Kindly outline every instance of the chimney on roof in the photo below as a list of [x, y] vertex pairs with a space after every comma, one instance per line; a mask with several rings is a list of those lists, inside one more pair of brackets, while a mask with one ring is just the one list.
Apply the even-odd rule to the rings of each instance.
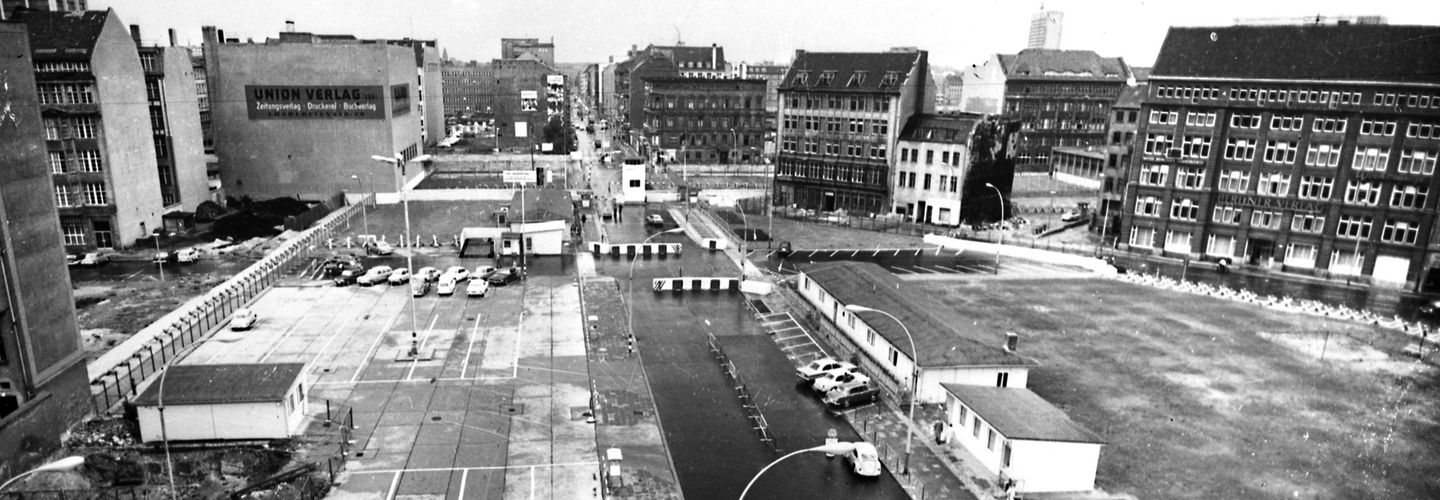
[[1018, 334], [1011, 332], [1006, 332], [1006, 340], [1004, 346], [1005, 351], [1013, 353], [1017, 351], [1018, 345]]
[[710, 66], [712, 70], [718, 70], [718, 45], [712, 42], [711, 59], [711, 64]]
[[293, 33], [295, 30], [295, 22], [292, 20], [285, 20], [285, 32], [289, 33]]
[[133, 24], [129, 26], [130, 30], [131, 36], [136, 45], [140, 45], [141, 41], [141, 33], [139, 25]]
[[175, 29], [172, 28], [168, 29], [169, 46], [174, 47], [178, 46], [176, 33]]

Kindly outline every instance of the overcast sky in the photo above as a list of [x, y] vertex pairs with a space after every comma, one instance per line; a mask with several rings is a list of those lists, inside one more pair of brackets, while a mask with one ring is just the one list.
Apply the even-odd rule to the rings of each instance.
[[1042, 8], [1064, 12], [1062, 49], [1090, 49], [1106, 56], [1120, 56], [1133, 66], [1151, 66], [1169, 26], [1229, 26], [1236, 17], [1340, 15], [1383, 15], [1393, 24], [1440, 24], [1440, 11], [1431, 0], [1318, 0], [1294, 1], [1218, 0], [1057, 0], [1043, 1], [965, 0], [825, 0], [149, 0], [89, 0], [90, 9], [114, 8], [125, 23], [141, 25], [143, 38], [150, 43], [164, 43], [166, 29], [176, 28], [180, 44], [199, 46], [201, 25], [215, 25], [231, 38], [263, 40], [283, 30], [286, 19], [296, 21], [298, 31], [331, 34], [352, 34], [361, 38], [400, 38], [435, 39], [455, 58], [487, 61], [498, 56], [501, 37], [531, 37], [554, 41], [557, 62], [605, 62], [610, 55], [620, 60], [631, 45], [674, 44], [678, 39], [689, 45], [721, 44], [730, 62], [770, 60], [787, 63], [797, 48], [818, 51], [881, 51], [893, 46], [915, 46], [929, 51], [932, 64], [957, 67], [980, 63], [993, 53], [1012, 53], [1025, 47], [1030, 17]]

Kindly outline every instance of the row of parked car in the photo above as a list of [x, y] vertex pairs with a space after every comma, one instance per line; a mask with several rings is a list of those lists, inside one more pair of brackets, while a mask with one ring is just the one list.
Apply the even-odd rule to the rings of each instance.
[[433, 286], [439, 296], [452, 295], [461, 282], [467, 282], [466, 295], [484, 297], [491, 286], [504, 286], [523, 278], [523, 271], [517, 267], [498, 269], [492, 266], [479, 266], [472, 272], [464, 266], [452, 266], [443, 271], [433, 267], [425, 267], [413, 272], [407, 268], [394, 268], [384, 265], [375, 266], [367, 269], [352, 257], [337, 257], [326, 261], [322, 266], [324, 276], [333, 279], [333, 283], [338, 286], [358, 285], [368, 286], [386, 283], [393, 285], [410, 284], [413, 297], [425, 296]]
[[847, 408], [872, 403], [879, 397], [879, 390], [863, 372], [855, 364], [828, 358], [819, 358], [796, 370], [797, 377], [817, 393], [822, 395], [822, 401], [832, 408]]

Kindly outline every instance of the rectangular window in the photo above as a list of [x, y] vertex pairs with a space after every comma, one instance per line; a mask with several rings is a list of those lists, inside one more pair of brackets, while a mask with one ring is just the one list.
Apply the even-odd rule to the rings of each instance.
[[925, 164], [934, 164], [934, 150], [925, 150]]
[[54, 186], [56, 205], [59, 207], [67, 207], [74, 206], [73, 192], [71, 191], [70, 186], [61, 184]]
[[87, 232], [85, 224], [81, 222], [67, 220], [62, 222], [62, 231], [65, 245], [72, 245], [77, 246], [86, 244], [86, 238]]
[[1273, 196], [1283, 196], [1288, 194], [1291, 176], [1287, 174], [1276, 172], [1270, 173], [1260, 173], [1257, 179], [1257, 194]]
[[1256, 147], [1255, 143], [1249, 140], [1237, 138], [1228, 138], [1224, 154], [1224, 159], [1243, 161], [1250, 161], [1254, 159]]
[[1412, 122], [1407, 125], [1406, 137], [1410, 138], [1433, 139], [1440, 139], [1440, 125], [1428, 123], [1416, 122]]
[[1392, 136], [1396, 134], [1397, 124], [1395, 121], [1385, 121], [1364, 119], [1359, 130], [1361, 135], [1384, 136]]
[[1175, 187], [1183, 189], [1201, 189], [1204, 177], [1204, 170], [1200, 168], [1181, 167], [1177, 168], [1176, 175], [1177, 173]]
[[71, 132], [73, 138], [86, 139], [95, 138], [95, 133], [96, 129], [93, 117], [84, 116], [68, 119], [66, 122]]
[[43, 125], [46, 140], [59, 140], [62, 138], [60, 129], [61, 127], [60, 120], [56, 118], [43, 118]]
[[987, 449], [994, 451], [996, 442], [996, 431], [992, 428], [988, 430], [987, 445]]
[[1138, 197], [1135, 206], [1135, 214], [1142, 216], [1150, 216], [1152, 217], [1159, 216], [1161, 211], [1161, 202], [1156, 198], [1152, 196], [1146, 197]]
[[1305, 165], [1319, 167], [1336, 167], [1339, 162], [1341, 154], [1341, 145], [1321, 144], [1311, 143], [1308, 147], [1305, 159]]
[[1238, 225], [1241, 221], [1242, 214], [1243, 212], [1241, 208], [1225, 205], [1217, 205], [1212, 212], [1212, 221], [1216, 223], [1223, 224]]
[[1325, 219], [1323, 215], [1297, 213], [1292, 217], [1291, 230], [1297, 232], [1316, 233], [1320, 233], [1323, 229]]
[[81, 185], [85, 205], [104, 205], [108, 204], [108, 197], [104, 183], [85, 183]]
[[1208, 159], [1211, 148], [1212, 138], [1208, 136], [1187, 136], [1182, 146], [1182, 156], [1186, 158], [1201, 159]]
[[1167, 179], [1169, 166], [1162, 164], [1143, 164], [1140, 173], [1139, 181], [1141, 185], [1164, 186]]
[[925, 190], [930, 190], [931, 184], [932, 174], [926, 173], [923, 178], [923, 182], [922, 189]]
[[1187, 253], [1191, 252], [1191, 233], [1184, 231], [1172, 231], [1167, 231], [1164, 250], [1168, 252]]
[[898, 351], [891, 347], [889, 357], [892, 366], [898, 366], [898, 361], [899, 355]]
[[1155, 230], [1152, 228], [1145, 228], [1132, 226], [1129, 240], [1129, 244], [1135, 247], [1154, 248]]
[[1153, 134], [1147, 134], [1144, 151], [1146, 154], [1163, 156], [1167, 154], [1169, 150], [1173, 147], [1174, 136], [1167, 134]]
[[1420, 209], [1424, 208], [1428, 195], [1428, 186], [1422, 184], [1418, 185], [1396, 184], [1391, 188], [1390, 206], [1394, 208], [1411, 209]]
[[1192, 221], [1196, 220], [1199, 208], [1192, 199], [1184, 198], [1176, 201], [1172, 201], [1171, 205], [1170, 216], [1172, 219]]
[[1317, 247], [1311, 244], [1293, 243], [1286, 247], [1284, 261], [1285, 265], [1300, 268], [1310, 269], [1314, 267], [1317, 253]]
[[866, 337], [868, 344], [873, 345], [875, 344], [876, 335], [875, 331], [870, 329], [866, 329]]
[[1419, 225], [1415, 223], [1406, 221], [1399, 221], [1387, 219], [1382, 229], [1381, 240], [1387, 242], [1413, 245], [1417, 243], [1419, 229]]
[[1259, 128], [1261, 121], [1261, 115], [1257, 114], [1248, 114], [1238, 113], [1231, 116], [1231, 127], [1236, 128], [1255, 129]]
[[1355, 170], [1384, 171], [1388, 162], [1388, 157], [1390, 152], [1389, 148], [1379, 148], [1373, 147], [1361, 149], [1357, 147], [1353, 159], [1351, 168]]
[[1433, 174], [1435, 169], [1437, 154], [1432, 151], [1417, 151], [1406, 147], [1402, 152], [1397, 170], [1402, 173], [1429, 175]]
[[1174, 111], [1168, 111], [1152, 110], [1149, 119], [1149, 123], [1154, 124], [1173, 125], [1178, 122], [1178, 112]]
[[65, 161], [62, 152], [48, 152], [49, 164], [53, 174], [64, 174], [66, 170], [65, 167]]
[[1329, 177], [1311, 176], [1305, 176], [1301, 178], [1299, 196], [1302, 199], [1328, 200], [1331, 196], [1334, 179]]
[[1248, 190], [1249, 173], [1241, 170], [1226, 170], [1221, 173], [1218, 185], [1218, 190], [1228, 192], [1243, 193]]
[[1356, 276], [1360, 276], [1363, 263], [1361, 253], [1354, 251], [1345, 251], [1337, 249], [1332, 252], [1329, 267], [1330, 273]]
[[1350, 180], [1347, 184], [1344, 200], [1347, 204], [1374, 206], [1378, 205], [1381, 188], [1381, 184], [1377, 182], [1361, 181]]
[[1008, 387], [1009, 372], [997, 372], [996, 385], [998, 387]]
[[1232, 236], [1211, 234], [1208, 240], [1205, 253], [1212, 256], [1227, 257], [1233, 257], [1235, 254], [1235, 238]]
[[78, 171], [89, 173], [103, 172], [101, 156], [99, 151], [88, 150], [86, 151], [78, 151], [76, 155], [76, 162], [78, 167]]
[[1185, 120], [1186, 127], [1213, 127], [1216, 121], [1216, 113], [1214, 112], [1205, 113], [1187, 112]]
[[1251, 223], [1252, 227], [1271, 229], [1276, 229], [1280, 228], [1281, 212], [1255, 210], [1252, 212]]
[[147, 96], [147, 100], [154, 102], [162, 101], [162, 95], [160, 89], [160, 82], [158, 79], [148, 78], [147, 79], [145, 84]]
[[1295, 160], [1298, 149], [1298, 143], [1287, 141], [1268, 140], [1263, 159], [1265, 162], [1270, 163], [1293, 164]]
[[1342, 134], [1346, 131], [1347, 120], [1342, 118], [1316, 118], [1312, 123], [1312, 131], [1320, 133], [1337, 133]]
[[1273, 115], [1270, 122], [1270, 130], [1295, 131], [1302, 130], [1304, 118], [1300, 116]]
[[1368, 215], [1360, 216], [1342, 215], [1338, 219], [1336, 237], [1352, 239], [1369, 239], [1374, 217]]

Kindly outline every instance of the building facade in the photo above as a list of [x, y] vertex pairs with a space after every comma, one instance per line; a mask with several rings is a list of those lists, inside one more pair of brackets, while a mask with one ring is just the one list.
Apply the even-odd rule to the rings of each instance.
[[1120, 227], [1119, 219], [1122, 211], [1124, 193], [1128, 188], [1129, 174], [1138, 126], [1141, 100], [1148, 90], [1148, 83], [1123, 88], [1120, 96], [1112, 106], [1108, 128], [1108, 138], [1105, 148], [1105, 165], [1101, 176], [1100, 197], [1097, 208], [1099, 220], [1092, 220], [1092, 230], [1099, 231], [1103, 241], [1108, 242]]
[[[140, 64], [144, 73], [147, 103], [149, 107], [150, 128], [153, 136], [161, 198], [165, 212], [162, 222], [166, 232], [176, 232], [190, 228], [194, 209], [201, 203], [210, 199], [201, 115], [195, 83], [194, 70], [189, 50], [175, 45], [173, 29], [170, 38], [171, 46], [139, 46]], [[131, 35], [139, 45], [139, 27], [131, 26]]]
[[914, 114], [934, 112], [933, 87], [926, 51], [866, 53], [817, 53], [798, 50], [783, 85], [779, 89], [779, 149], [773, 190], [776, 204], [827, 212], [842, 209], [859, 215], [890, 212], [890, 187], [894, 182], [892, 171], [894, 156], [890, 154], [902, 127]]
[[529, 59], [538, 61], [549, 67], [555, 67], [554, 50], [554, 44], [549, 42], [542, 42], [536, 38], [501, 38], [501, 60]]
[[446, 137], [444, 97], [444, 81], [440, 54], [436, 41], [404, 39], [386, 41], [392, 45], [410, 47], [415, 54], [417, 97], [415, 101], [421, 136], [424, 145], [431, 146]]
[[650, 45], [643, 52], [656, 52], [662, 54], [674, 63], [678, 71], [679, 76], [686, 78], [726, 78], [729, 74], [729, 66], [726, 61], [723, 47], [713, 44], [709, 47], [680, 45], [674, 46], [662, 46]]
[[22, 9], [61, 12], [82, 12], [88, 10], [88, 0], [0, 0], [0, 21], [7, 20], [13, 20], [16, 11]]
[[1440, 250], [1436, 228], [1440, 186], [1434, 171], [1440, 151], [1440, 58], [1440, 27], [1340, 25], [1254, 27], [1170, 28], [1141, 106], [1136, 151], [1129, 179], [1133, 187], [1125, 202], [1122, 247], [1194, 258], [1221, 259], [1300, 274], [1368, 280], [1380, 284], [1429, 291], [1440, 290]]
[[1031, 49], [1060, 49], [1064, 15], [1061, 11], [1041, 11], [1032, 15], [1029, 30], [1026, 48]]
[[788, 70], [787, 66], [776, 64], [770, 61], [766, 61], [758, 64], [746, 63], [738, 63], [734, 76], [743, 79], [758, 79], [766, 81], [765, 96], [765, 109], [767, 113], [766, 122], [767, 132], [765, 140], [765, 154], [772, 158], [776, 151], [775, 138], [775, 132], [778, 127], [777, 119], [778, 113], [778, 89], [783, 82]]
[[999, 220], [1001, 202], [988, 184], [1008, 195], [1013, 181], [1013, 166], [1007, 153], [1013, 146], [1016, 125], [1002, 122], [996, 118], [976, 114], [914, 115], [898, 137], [895, 182], [893, 186], [893, 213], [900, 214], [910, 221], [939, 225], [958, 226], [964, 221]]
[[1016, 154], [1017, 171], [1048, 172], [1050, 151], [1053, 147], [1080, 147], [1104, 145], [1110, 109], [1131, 76], [1123, 59], [1102, 57], [1091, 51], [1067, 51], [1043, 49], [1028, 49], [1014, 55], [996, 55], [998, 66], [1004, 70], [1002, 114], [1006, 119], [1022, 122], [1022, 130]]
[[[187, 71], [173, 60], [162, 70], [156, 58], [150, 58], [149, 79], [157, 84], [149, 87], [136, 44], [113, 10], [76, 13], [20, 11], [15, 20], [28, 26], [48, 158], [54, 182], [52, 192], [59, 211], [64, 243], [72, 250], [126, 248], [160, 228], [167, 206], [178, 211], [183, 189], [174, 189], [169, 200], [162, 196], [162, 172], [157, 166], [157, 143], [190, 156], [190, 148], [200, 148], [199, 130], [178, 130], [181, 126], [199, 128], [196, 120], [166, 112], [165, 98], [188, 93], [189, 97], [173, 106], [194, 110], [193, 86], [175, 84]], [[178, 171], [166, 169], [167, 183], [174, 187], [189, 178], [167, 176]], [[199, 179], [203, 184], [203, 162], [197, 167], [168, 161], [176, 169], [200, 168]], [[205, 199], [190, 199], [191, 207]], [[159, 76], [156, 70], [167, 71], [170, 76]], [[161, 80], [173, 83], [161, 89]]]
[[764, 108], [765, 81], [757, 80], [670, 77], [645, 79], [645, 135], [663, 158], [671, 162], [694, 163], [757, 163], [763, 156], [763, 142], [766, 131], [766, 112]]
[[630, 58], [615, 65], [614, 72], [614, 84], [612, 88], [614, 117], [611, 121], [610, 129], [614, 138], [625, 141], [637, 147], [643, 155], [649, 156], [648, 143], [643, 137], [645, 114], [644, 108], [647, 101], [644, 80], [653, 78], [678, 77], [680, 73], [674, 62], [662, 52], [648, 50], [637, 53]]
[[[203, 27], [211, 108], [222, 181], [229, 196], [263, 199], [288, 195], [305, 200], [322, 200], [353, 185], [351, 175], [376, 178], [375, 191], [396, 193], [400, 181], [393, 165], [372, 160], [371, 155], [417, 157], [423, 146], [417, 102], [419, 98], [416, 57], [413, 48], [357, 39], [352, 36], [285, 32], [263, 43], [222, 42], [214, 26]], [[420, 170], [411, 168], [405, 175], [418, 175]]]
[[[76, 321], [71, 284], [66, 270], [58, 212], [52, 193], [54, 189], [42, 114], [48, 107], [40, 103], [29, 38], [25, 24], [0, 22], [0, 72], [10, 86], [0, 99], [0, 163], [0, 229], [0, 293], [6, 297], [0, 300], [0, 451], [0, 482], [43, 463], [60, 445], [60, 438], [67, 428], [92, 411], [84, 353]], [[128, 53], [134, 55], [133, 44]]]

